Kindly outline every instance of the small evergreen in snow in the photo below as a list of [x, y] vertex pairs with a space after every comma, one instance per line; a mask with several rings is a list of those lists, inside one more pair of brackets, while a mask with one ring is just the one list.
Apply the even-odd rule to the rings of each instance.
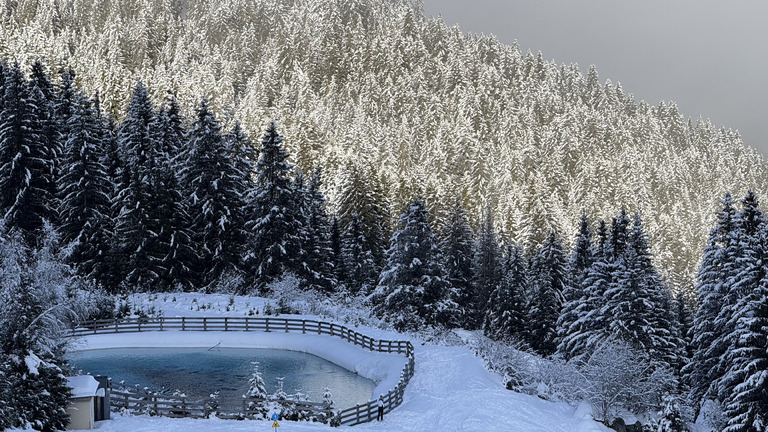
[[414, 331], [425, 325], [453, 325], [457, 306], [450, 298], [450, 286], [445, 278], [440, 255], [435, 238], [428, 223], [426, 209], [419, 199], [412, 202], [399, 221], [399, 228], [392, 236], [387, 263], [381, 274], [380, 283], [371, 297], [374, 304], [374, 312], [393, 324], [396, 329]]

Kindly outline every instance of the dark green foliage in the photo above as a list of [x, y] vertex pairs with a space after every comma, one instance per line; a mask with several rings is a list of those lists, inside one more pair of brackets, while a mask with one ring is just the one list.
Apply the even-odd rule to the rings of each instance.
[[288, 272], [299, 273], [301, 266], [301, 257], [305, 254], [302, 249], [301, 234], [304, 228], [303, 221], [301, 195], [294, 185], [292, 179], [293, 165], [287, 162], [287, 154], [282, 143], [283, 137], [278, 134], [275, 124], [271, 123], [263, 136], [259, 159], [256, 168], [256, 190], [253, 197], [247, 225], [251, 238], [244, 261], [248, 274], [259, 289], [263, 290], [265, 285]]
[[447, 279], [457, 293], [456, 301], [462, 311], [462, 315], [473, 309], [472, 269], [474, 234], [470, 226], [466, 212], [461, 205], [460, 197], [457, 197], [454, 205], [445, 217], [441, 231], [442, 237], [439, 245], [444, 258]]
[[567, 264], [567, 280], [563, 292], [563, 307], [557, 323], [558, 339], [558, 353], [568, 360], [570, 356], [565, 340], [578, 324], [581, 309], [586, 304], [587, 300], [583, 285], [588, 270], [595, 260], [596, 250], [593, 244], [592, 232], [587, 215], [582, 215], [573, 249]]
[[68, 132], [61, 164], [63, 174], [60, 180], [61, 189], [59, 193], [61, 200], [59, 211], [59, 230], [65, 243], [74, 242], [74, 246], [69, 258], [81, 274], [99, 279], [104, 259], [109, 254], [109, 240], [111, 236], [111, 226], [110, 207], [112, 186], [102, 163], [104, 158], [102, 137], [106, 134], [106, 127], [99, 115], [93, 108], [91, 102], [81, 94], [71, 100], [69, 119], [65, 125]]
[[369, 287], [375, 283], [378, 275], [374, 258], [372, 252], [364, 248], [366, 240], [361, 223], [358, 217], [357, 213], [353, 213], [343, 237], [342, 242], [342, 250], [343, 270], [345, 278], [345, 283], [348, 291], [353, 294], [364, 293]]
[[543, 355], [551, 355], [557, 350], [557, 321], [560, 314], [563, 302], [563, 291], [566, 281], [566, 258], [562, 240], [555, 232], [551, 231], [532, 257], [528, 272], [530, 289], [533, 296], [530, 306], [529, 319], [529, 342], [532, 348]]
[[380, 270], [384, 263], [388, 237], [390, 232], [387, 226], [389, 215], [387, 202], [376, 174], [373, 170], [364, 168], [354, 164], [349, 164], [342, 168], [342, 181], [339, 187], [338, 200], [337, 205], [339, 222], [345, 232], [349, 232], [353, 216], [357, 215], [360, 233], [359, 239], [363, 242], [361, 246], [363, 250], [371, 255], [376, 273]]
[[496, 340], [507, 341], [517, 340], [521, 341], [526, 339], [527, 333], [524, 294], [527, 290], [527, 270], [526, 261], [524, 257], [522, 247], [515, 245], [505, 245], [502, 262], [502, 277], [498, 285], [491, 295], [488, 305], [483, 326], [484, 335]]
[[499, 283], [501, 279], [500, 254], [499, 244], [493, 221], [493, 214], [489, 205], [483, 213], [483, 218], [475, 239], [472, 264], [472, 297], [471, 306], [466, 312], [464, 326], [468, 328], [478, 328], [482, 326], [483, 318], [491, 292]]
[[52, 193], [53, 172], [52, 157], [49, 139], [44, 130], [49, 119], [48, 104], [42, 90], [26, 81], [18, 64], [6, 69], [3, 90], [3, 105], [0, 109], [0, 216], [6, 220], [7, 226], [20, 228], [26, 242], [35, 245], [44, 220], [52, 221], [55, 216], [55, 205]]

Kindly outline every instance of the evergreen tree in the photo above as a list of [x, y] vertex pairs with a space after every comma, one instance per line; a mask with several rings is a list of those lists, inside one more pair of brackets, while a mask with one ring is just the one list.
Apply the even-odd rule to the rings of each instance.
[[0, 315], [0, 368], [5, 376], [5, 381], [13, 390], [13, 397], [4, 400], [14, 414], [11, 427], [31, 427], [44, 431], [62, 430], [69, 420], [66, 408], [69, 403], [70, 392], [61, 369], [65, 337], [70, 321], [76, 318], [66, 295], [72, 285], [71, 274], [66, 266], [61, 265], [61, 259], [54, 256], [57, 245], [55, 234], [50, 224], [45, 224], [40, 242], [40, 248], [30, 253], [23, 245], [22, 237], [13, 229], [7, 232], [3, 227], [0, 239], [0, 301], [3, 305]]
[[576, 319], [569, 328], [559, 346], [559, 350], [566, 358], [571, 359], [587, 355], [597, 346], [608, 337], [606, 330], [606, 321], [601, 312], [604, 304], [604, 295], [612, 283], [612, 273], [613, 267], [607, 256], [608, 244], [608, 229], [606, 223], [601, 220], [598, 225], [597, 232], [597, 241], [594, 258], [586, 270], [582, 285], [585, 301], [578, 305], [575, 311]]
[[592, 243], [592, 232], [587, 215], [583, 214], [580, 219], [579, 228], [571, 255], [567, 263], [567, 280], [563, 292], [563, 307], [557, 323], [558, 339], [558, 353], [568, 360], [569, 354], [564, 341], [568, 336], [571, 329], [579, 319], [579, 308], [587, 302], [586, 296], [582, 285], [588, 269], [594, 261], [596, 252]]
[[42, 62], [38, 60], [32, 64], [29, 83], [30, 93], [38, 99], [36, 105], [38, 109], [36, 114], [40, 128], [40, 134], [43, 141], [43, 154], [49, 170], [44, 177], [44, 186], [51, 201], [47, 205], [51, 212], [46, 219], [56, 224], [56, 211], [58, 207], [57, 196], [58, 188], [57, 181], [61, 175], [59, 163], [62, 155], [65, 138], [61, 133], [65, 130], [64, 126], [68, 120], [64, 112], [56, 111], [59, 93], [46, 72]]
[[527, 290], [527, 268], [522, 246], [507, 244], [504, 249], [504, 256], [502, 262], [502, 279], [491, 295], [484, 321], [483, 330], [485, 335], [496, 340], [506, 341], [526, 339], [526, 323], [524, 294]]
[[400, 218], [399, 227], [391, 239], [387, 264], [382, 272], [378, 287], [372, 296], [375, 314], [391, 322], [397, 330], [417, 330], [423, 325], [453, 325], [456, 306], [449, 298], [450, 287], [445, 278], [440, 255], [436, 240], [428, 223], [426, 210], [420, 200], [415, 199]]
[[112, 186], [102, 163], [104, 157], [103, 153], [102, 130], [104, 126], [91, 104], [83, 95], [79, 95], [73, 102], [68, 122], [66, 123], [67, 137], [62, 165], [61, 192], [60, 220], [59, 229], [64, 243], [75, 242], [70, 258], [81, 274], [92, 276], [108, 253], [110, 233], [110, 194]]
[[5, 220], [8, 227], [19, 227], [27, 243], [35, 245], [44, 220], [54, 220], [53, 198], [51, 194], [52, 170], [49, 144], [44, 133], [45, 123], [47, 119], [47, 103], [39, 87], [28, 85], [19, 67], [17, 63], [5, 71], [3, 102], [0, 112], [0, 214]]
[[365, 242], [365, 237], [362, 226], [358, 217], [357, 213], [353, 213], [342, 240], [342, 257], [344, 274], [347, 288], [351, 294], [366, 294], [368, 288], [375, 283], [377, 275], [375, 262], [371, 251], [364, 248]]
[[158, 284], [160, 275], [164, 273], [162, 266], [163, 255], [158, 246], [157, 237], [160, 227], [160, 223], [155, 212], [155, 204], [153, 175], [157, 162], [156, 141], [151, 133], [150, 127], [155, 115], [146, 87], [141, 83], [136, 83], [124, 120], [120, 124], [117, 138], [124, 165], [120, 174], [120, 182], [114, 204], [116, 216], [114, 238], [112, 248], [117, 260], [122, 259], [122, 264], [119, 270], [120, 280], [132, 287], [145, 290], [152, 289]]
[[444, 257], [447, 279], [457, 293], [456, 301], [462, 311], [462, 316], [469, 310], [473, 309], [472, 264], [474, 234], [468, 220], [467, 213], [463, 208], [459, 197], [457, 197], [453, 206], [446, 216], [442, 228], [442, 239], [440, 243], [440, 248]]
[[333, 265], [334, 257], [330, 238], [331, 230], [330, 223], [326, 209], [326, 202], [325, 197], [320, 188], [322, 184], [321, 171], [318, 167], [310, 176], [309, 180], [304, 190], [300, 191], [304, 198], [302, 203], [304, 219], [303, 224], [304, 229], [301, 249], [307, 252], [300, 269], [300, 274], [303, 281], [307, 286], [327, 293], [331, 291], [336, 284]]
[[697, 293], [697, 307], [694, 314], [692, 333], [692, 360], [683, 370], [687, 382], [691, 389], [690, 398], [697, 403], [711, 395], [708, 390], [714, 378], [713, 371], [721, 353], [716, 350], [715, 341], [721, 338], [725, 329], [716, 324], [718, 316], [723, 304], [727, 289], [726, 282], [733, 273], [735, 264], [735, 234], [737, 224], [736, 213], [730, 194], [725, 194], [722, 203], [722, 209], [718, 212], [716, 225], [711, 231], [698, 274]]
[[490, 206], [487, 206], [483, 214], [483, 218], [475, 240], [473, 255], [472, 268], [473, 279], [472, 284], [472, 304], [466, 315], [465, 328], [479, 328], [483, 322], [483, 318], [491, 292], [498, 284], [501, 279], [500, 254], [499, 244], [493, 222], [493, 216]]
[[739, 301], [738, 310], [732, 319], [734, 328], [733, 338], [736, 345], [725, 356], [729, 367], [724, 379], [726, 387], [732, 389], [724, 401], [725, 410], [724, 414], [729, 424], [723, 432], [754, 432], [765, 431], [768, 423], [768, 277], [764, 277], [756, 288]]
[[566, 280], [566, 258], [561, 238], [552, 230], [532, 258], [529, 269], [529, 285], [534, 296], [531, 303], [530, 312], [530, 346], [543, 355], [551, 355], [556, 351], [557, 345], [556, 339], [557, 335], [556, 324], [562, 308], [563, 300], [563, 291]]
[[152, 202], [151, 207], [155, 218], [158, 222], [158, 227], [155, 231], [157, 254], [160, 259], [158, 267], [159, 286], [188, 289], [199, 286], [201, 276], [193, 241], [193, 234], [189, 230], [191, 218], [189, 214], [187, 204], [177, 175], [180, 154], [186, 134], [174, 99], [170, 99], [167, 106], [159, 111], [149, 126], [151, 136], [154, 141], [155, 163], [151, 172]]
[[239, 271], [241, 264], [240, 256], [245, 240], [244, 226], [240, 224], [244, 204], [240, 186], [243, 179], [233, 163], [229, 146], [222, 135], [220, 124], [210, 109], [207, 100], [203, 99], [198, 106], [195, 119], [188, 134], [188, 143], [184, 153], [179, 157], [183, 167], [180, 174], [182, 183], [186, 188], [187, 207], [191, 220], [189, 229], [197, 255], [193, 261], [199, 264], [198, 268], [192, 269], [193, 273], [202, 275], [201, 285], [210, 289], [224, 274]]
[[288, 272], [300, 273], [301, 265], [300, 255], [304, 255], [302, 248], [301, 233], [304, 228], [301, 204], [301, 198], [292, 182], [293, 165], [287, 162], [287, 154], [282, 144], [283, 138], [277, 131], [275, 124], [271, 123], [262, 139], [262, 145], [256, 169], [257, 178], [255, 195], [251, 203], [253, 207], [247, 227], [251, 234], [251, 241], [245, 257], [246, 268], [256, 284], [261, 290], [268, 283]]
[[352, 215], [356, 214], [360, 226], [362, 245], [363, 249], [370, 254], [373, 259], [376, 273], [383, 267], [387, 246], [387, 237], [390, 232], [387, 226], [389, 216], [386, 199], [374, 172], [364, 169], [352, 163], [343, 167], [340, 174], [342, 178], [337, 196], [337, 214], [340, 223], [345, 231], [349, 231]]
[[333, 266], [333, 275], [338, 284], [345, 284], [347, 280], [346, 271], [346, 267], [344, 262], [343, 249], [343, 241], [342, 234], [338, 218], [335, 215], [331, 218], [329, 238], [329, 246], [331, 255], [330, 260]]
[[718, 360], [711, 373], [713, 394], [722, 402], [733, 393], [735, 383], [728, 375], [728, 371], [732, 366], [729, 356], [741, 343], [736, 327], [742, 310], [741, 303], [753, 292], [759, 289], [759, 285], [766, 274], [764, 260], [768, 255], [768, 243], [764, 242], [763, 233], [767, 220], [759, 208], [757, 198], [751, 190], [741, 202], [743, 208], [736, 214], [736, 224], [729, 250], [733, 250], [733, 271], [726, 274], [731, 276], [724, 281], [727, 289], [720, 309], [714, 324], [722, 330], [721, 336], [715, 339], [711, 348], [715, 352], [719, 353]]

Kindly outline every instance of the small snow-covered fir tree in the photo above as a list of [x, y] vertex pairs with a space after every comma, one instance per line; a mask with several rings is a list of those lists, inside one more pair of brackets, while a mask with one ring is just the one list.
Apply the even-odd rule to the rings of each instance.
[[371, 252], [365, 248], [365, 238], [361, 224], [357, 214], [353, 212], [346, 230], [343, 235], [341, 256], [347, 289], [351, 294], [366, 293], [369, 286], [375, 284], [377, 275], [375, 261]]
[[524, 294], [527, 290], [527, 268], [521, 245], [505, 245], [502, 263], [502, 278], [498, 285], [491, 295], [485, 317], [483, 328], [484, 334], [493, 339], [503, 341], [526, 340], [526, 323]]
[[326, 208], [326, 202], [325, 197], [321, 190], [322, 180], [319, 167], [310, 175], [306, 185], [299, 193], [303, 196], [302, 204], [304, 219], [302, 237], [302, 249], [306, 255], [300, 266], [298, 271], [304, 286], [330, 294], [336, 283], [333, 266], [334, 257], [331, 245], [331, 227]]
[[500, 250], [498, 239], [494, 226], [492, 209], [488, 204], [483, 213], [483, 218], [475, 239], [472, 263], [472, 298], [471, 307], [467, 310], [464, 326], [468, 328], [480, 328], [483, 322], [483, 318], [491, 292], [498, 284], [501, 279]]
[[0, 301], [4, 306], [0, 312], [0, 357], [2, 357], [4, 381], [13, 388], [13, 397], [5, 400], [16, 416], [11, 427], [30, 427], [42, 431], [64, 429], [68, 420], [67, 408], [70, 392], [62, 372], [65, 337], [71, 323], [88, 311], [87, 306], [72, 290], [74, 280], [72, 272], [58, 252], [57, 235], [49, 223], [43, 227], [43, 235], [40, 246], [31, 253], [24, 248], [19, 232], [0, 229]]
[[472, 266], [474, 233], [469, 224], [467, 213], [462, 206], [460, 197], [457, 197], [453, 206], [445, 216], [441, 230], [442, 238], [440, 242], [440, 248], [444, 258], [447, 279], [457, 293], [456, 301], [464, 316], [472, 307], [473, 296], [472, 283]]
[[415, 199], [401, 217], [399, 223], [399, 228], [392, 236], [387, 263], [382, 273], [378, 286], [371, 297], [375, 314], [391, 322], [397, 330], [417, 330], [423, 325], [454, 325], [457, 306], [449, 297], [451, 287], [445, 278], [440, 255], [435, 238], [428, 223], [426, 209], [420, 200]]
[[570, 358], [565, 340], [569, 335], [571, 329], [579, 319], [579, 310], [587, 301], [582, 284], [586, 276], [587, 269], [591, 266], [595, 258], [596, 251], [592, 243], [592, 231], [590, 227], [589, 218], [583, 214], [580, 219], [579, 226], [572, 252], [567, 264], [566, 274], [567, 278], [563, 293], [563, 306], [557, 324], [557, 332], [558, 353], [567, 360]]
[[560, 314], [563, 302], [563, 291], [566, 279], [566, 258], [561, 238], [552, 230], [532, 258], [528, 273], [530, 287], [533, 297], [529, 313], [530, 345], [538, 352], [543, 355], [552, 355], [557, 348], [557, 321]]

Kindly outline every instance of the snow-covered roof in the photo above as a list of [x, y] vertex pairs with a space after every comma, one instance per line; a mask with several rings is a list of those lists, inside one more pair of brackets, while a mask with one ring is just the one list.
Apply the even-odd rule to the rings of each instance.
[[67, 384], [72, 390], [72, 398], [80, 398], [96, 396], [99, 383], [92, 375], [80, 375], [78, 376], [67, 377]]

